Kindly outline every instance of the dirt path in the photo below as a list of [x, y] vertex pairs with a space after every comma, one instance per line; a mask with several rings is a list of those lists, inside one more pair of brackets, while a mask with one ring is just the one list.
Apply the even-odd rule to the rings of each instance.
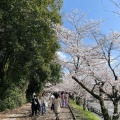
[[30, 108], [30, 104], [28, 104], [30, 103], [26, 104], [19, 108], [8, 112], [2, 113], [0, 113], [0, 120], [29, 120], [30, 119], [30, 115], [31, 111]]
[[[1, 113], [0, 114], [0, 120], [55, 120], [55, 116], [53, 112], [53, 111], [50, 110], [50, 107], [47, 108], [47, 110], [46, 115], [42, 116], [41, 113], [36, 116], [32, 117], [30, 117], [31, 111], [30, 103], [29, 103], [27, 104], [26, 104], [19, 108], [9, 112]], [[68, 108], [62, 108], [61, 111], [60, 116], [60, 120], [73, 120], [70, 112]]]

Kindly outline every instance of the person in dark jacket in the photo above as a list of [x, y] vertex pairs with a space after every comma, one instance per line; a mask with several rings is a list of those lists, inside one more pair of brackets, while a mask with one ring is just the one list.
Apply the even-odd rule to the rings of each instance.
[[37, 115], [37, 109], [40, 113], [40, 105], [38, 100], [35, 94], [34, 97], [32, 99], [31, 104], [32, 112], [32, 116], [34, 116], [34, 114]]

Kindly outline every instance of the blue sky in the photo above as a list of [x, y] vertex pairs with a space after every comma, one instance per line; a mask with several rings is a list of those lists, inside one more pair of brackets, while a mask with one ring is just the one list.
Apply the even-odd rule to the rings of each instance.
[[[115, 8], [114, 4], [109, 1], [111, 0], [63, 0], [64, 2], [63, 1], [63, 6], [62, 10], [64, 13], [68, 13], [69, 12], [73, 9], [77, 9], [75, 8], [82, 10], [82, 11], [87, 13], [87, 19], [97, 20], [100, 19], [106, 20], [105, 21], [102, 25], [101, 28], [102, 32], [106, 33], [107, 31], [107, 33], [111, 30], [120, 31], [120, 17], [116, 16], [115, 13], [111, 12], [115, 10]], [[63, 20], [64, 24], [63, 23], [64, 27], [67, 23], [64, 21]]]
[[[116, 8], [115, 7], [113, 3], [109, 0], [62, 0], [64, 1], [63, 4], [62, 12], [67, 13], [71, 12], [73, 8], [74, 9], [77, 9], [75, 8], [82, 10], [82, 11], [87, 13], [87, 19], [97, 20], [102, 19], [106, 21], [102, 24], [101, 28], [101, 31], [108, 34], [111, 30], [114, 31], [119, 31], [120, 33], [120, 15], [119, 17], [114, 13], [111, 11], [115, 11]], [[60, 57], [64, 59], [68, 59], [68, 55], [67, 55], [63, 53], [58, 53]], [[64, 24], [63, 24], [66, 28], [66, 26], [71, 28], [66, 22], [66, 20], [65, 22], [63, 18], [63, 20]], [[89, 44], [89, 42], [91, 41], [87, 40]]]

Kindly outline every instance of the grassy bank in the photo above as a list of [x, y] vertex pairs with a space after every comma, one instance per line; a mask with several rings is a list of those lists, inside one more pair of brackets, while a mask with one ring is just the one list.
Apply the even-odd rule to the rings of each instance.
[[[88, 111], [84, 111], [82, 107], [78, 105], [72, 100], [70, 98], [70, 105], [73, 109], [73, 114], [75, 115], [76, 119], [77, 120], [100, 120], [100, 119], [90, 112]], [[79, 118], [79, 116], [80, 116], [80, 117]]]

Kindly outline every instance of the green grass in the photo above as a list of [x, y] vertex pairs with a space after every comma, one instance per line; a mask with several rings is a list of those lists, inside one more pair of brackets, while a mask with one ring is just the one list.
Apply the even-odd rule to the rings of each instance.
[[[85, 110], [85, 112], [82, 107], [78, 105], [72, 100], [70, 98], [70, 105], [76, 110], [80, 113], [81, 119], [82, 120], [100, 120], [100, 119], [90, 112]], [[80, 118], [78, 119], [80, 120]]]

